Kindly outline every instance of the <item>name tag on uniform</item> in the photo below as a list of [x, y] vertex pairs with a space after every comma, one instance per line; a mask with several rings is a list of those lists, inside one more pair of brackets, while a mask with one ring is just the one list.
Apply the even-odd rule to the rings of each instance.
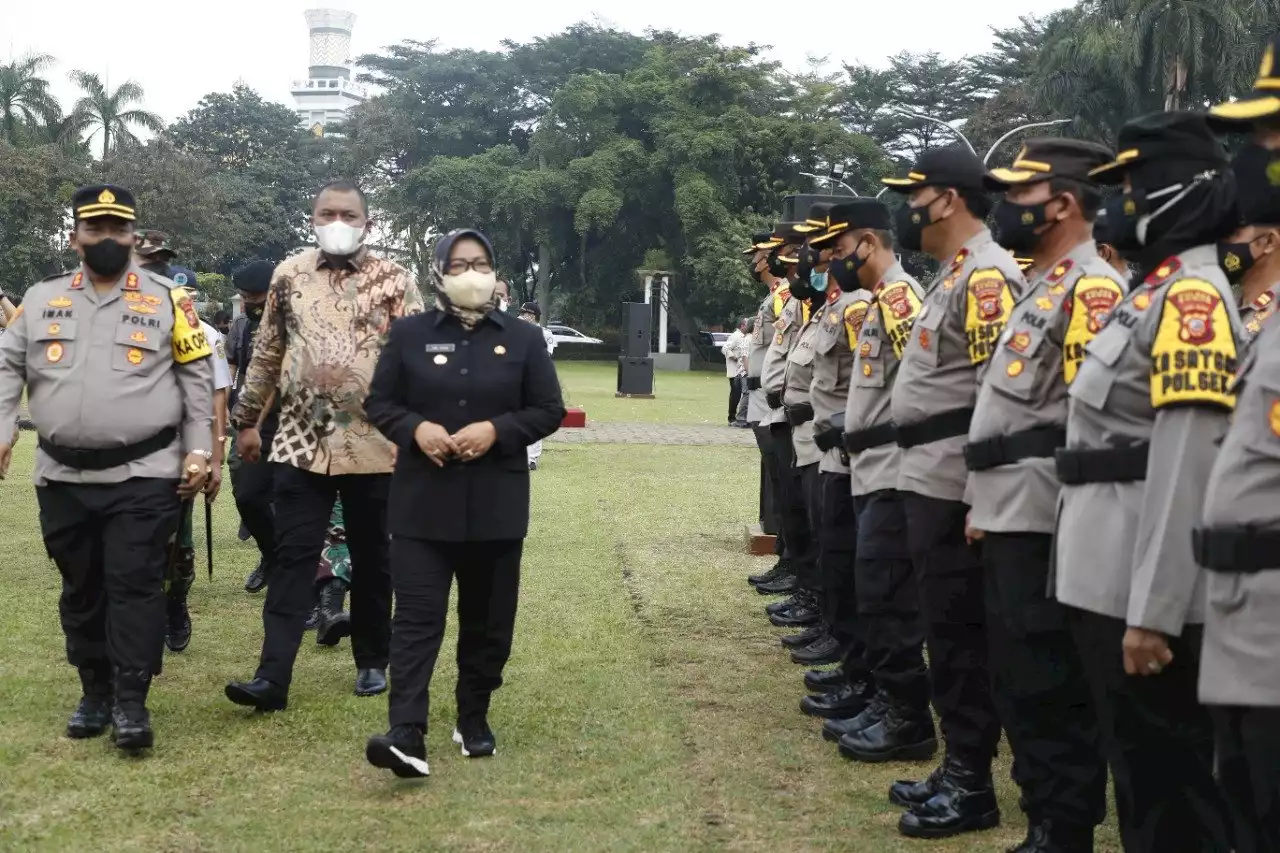
[[425, 344], [425, 352], [430, 354], [433, 353], [451, 353], [456, 351], [456, 345], [452, 343], [437, 343], [435, 344]]

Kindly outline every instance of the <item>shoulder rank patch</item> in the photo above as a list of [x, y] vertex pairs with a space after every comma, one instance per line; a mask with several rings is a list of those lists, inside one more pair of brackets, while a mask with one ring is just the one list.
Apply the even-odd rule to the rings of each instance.
[[74, 275], [70, 284], [70, 289], [78, 290], [83, 288], [83, 272], [78, 271]]
[[1175, 256], [1169, 258], [1164, 261], [1153, 271], [1147, 277], [1144, 283], [1154, 288], [1160, 286], [1182, 267], [1180, 260]]
[[843, 317], [850, 351], [855, 352], [857, 348], [857, 341], [868, 312], [869, 303], [863, 300], [858, 300], [845, 308]]
[[139, 290], [139, 279], [136, 273], [131, 272], [127, 274], [124, 291], [135, 291]]
[[[174, 361], [180, 364], [186, 364], [210, 356], [212, 352], [189, 294], [183, 288], [173, 288], [170, 292], [174, 310], [174, 322], [171, 341]], [[145, 307], [131, 304], [130, 308]]]
[[1276, 437], [1280, 438], [1280, 400], [1274, 400], [1270, 406], [1268, 415], [1269, 427], [1272, 432]]
[[1150, 393], [1153, 408], [1182, 404], [1211, 405], [1233, 410], [1236, 401], [1229, 389], [1236, 370], [1237, 348], [1226, 307], [1217, 289], [1209, 282], [1194, 277], [1175, 281], [1166, 294], [1152, 349], [1152, 365]]
[[1085, 356], [1085, 347], [1101, 330], [1109, 320], [1111, 312], [1123, 297], [1122, 287], [1108, 276], [1084, 276], [1076, 282], [1071, 300], [1064, 305], [1070, 317], [1063, 344], [1063, 374], [1065, 382], [1070, 385], [1073, 381]]
[[885, 286], [877, 298], [885, 332], [893, 347], [895, 355], [900, 360], [909, 339], [912, 326], [921, 308], [921, 301], [911, 286], [906, 282], [898, 281]]
[[1003, 330], [1014, 304], [1012, 294], [1005, 276], [999, 268], [992, 267], [975, 270], [969, 277], [966, 298], [965, 327], [970, 364], [976, 365], [984, 363], [990, 356]]
[[1054, 268], [1048, 277], [1048, 280], [1053, 283], [1057, 283], [1063, 279], [1069, 271], [1073, 268], [1074, 264], [1072, 260], [1066, 259]]
[[966, 261], [970, 254], [969, 250], [966, 248], [961, 248], [953, 259], [951, 266], [953, 271], [957, 269]]
[[1272, 302], [1274, 297], [1272, 295], [1270, 291], [1262, 293], [1253, 303], [1251, 307], [1257, 310], [1263, 309]]

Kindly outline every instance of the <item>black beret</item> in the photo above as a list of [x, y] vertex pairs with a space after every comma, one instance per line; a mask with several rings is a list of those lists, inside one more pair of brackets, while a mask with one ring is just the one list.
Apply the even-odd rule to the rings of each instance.
[[233, 272], [233, 283], [237, 290], [254, 294], [267, 292], [275, 269], [276, 265], [268, 261], [262, 260], [256, 260]]

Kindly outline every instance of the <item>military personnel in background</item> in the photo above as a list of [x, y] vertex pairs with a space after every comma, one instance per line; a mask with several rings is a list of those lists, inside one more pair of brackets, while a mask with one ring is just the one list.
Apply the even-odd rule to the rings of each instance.
[[[44, 544], [63, 577], [60, 611], [69, 662], [79, 670], [84, 694], [66, 729], [71, 738], [98, 737], [111, 723], [116, 746], [126, 750], [146, 749], [154, 743], [146, 701], [152, 677], [161, 667], [164, 640], [166, 542], [178, 524], [181, 500], [192, 500], [204, 487], [209, 471], [212, 407], [211, 353], [187, 291], [131, 263], [136, 212], [132, 193], [120, 187], [101, 185], [81, 188], [73, 196], [74, 229], [69, 241], [83, 263], [75, 272], [46, 279], [28, 289], [22, 310], [0, 340], [0, 423], [11, 423], [26, 388], [31, 416], [39, 435], [34, 472]], [[12, 447], [0, 444], [0, 472], [7, 470]]]
[[[1275, 225], [1280, 219], [1280, 149], [1280, 101], [1273, 95], [1280, 87], [1280, 37], [1270, 39], [1253, 96], [1210, 109], [1210, 121], [1221, 129], [1254, 134], [1234, 163], [1242, 216], [1253, 227], [1231, 237], [1232, 242], [1248, 242], [1252, 261], [1243, 277], [1246, 331], [1255, 335], [1232, 387], [1239, 397], [1228, 433], [1222, 444], [1206, 489], [1202, 526], [1194, 540], [1197, 562], [1208, 570], [1204, 647], [1198, 694], [1215, 719], [1217, 773], [1233, 819], [1237, 853], [1275, 853], [1280, 850], [1280, 326], [1273, 318], [1275, 289], [1258, 290], [1280, 279], [1274, 266], [1278, 255]], [[1267, 292], [1274, 298], [1260, 307], [1256, 302]]]
[[1071, 628], [1096, 701], [1105, 752], [1114, 778], [1119, 827], [1127, 853], [1181, 850], [1228, 851], [1230, 844], [1224, 804], [1213, 778], [1213, 729], [1208, 711], [1196, 702], [1205, 594], [1189, 533], [1200, 518], [1204, 487], [1235, 400], [1229, 388], [1243, 334], [1233, 296], [1218, 263], [1217, 242], [1233, 232], [1236, 223], [1234, 191], [1223, 150], [1201, 115], [1175, 112], [1151, 114], [1129, 122], [1120, 130], [1117, 159], [1091, 172], [1101, 184], [1124, 184], [1124, 192], [1106, 201], [1116, 247], [1139, 266], [1130, 290], [1092, 341], [1069, 389], [1067, 447], [1057, 453], [1057, 472], [1063, 485], [1055, 544], [1055, 587], [1058, 600], [1070, 607]]
[[1114, 244], [1115, 237], [1109, 224], [1109, 218], [1105, 209], [1101, 209], [1097, 212], [1094, 223], [1093, 237], [1098, 256], [1112, 268], [1123, 282], [1127, 284], [1131, 276], [1131, 270], [1128, 262]]
[[865, 661], [873, 676], [876, 691], [866, 708], [856, 715], [824, 722], [823, 737], [838, 742], [843, 756], [859, 761], [928, 760], [936, 754], [936, 730], [928, 708], [929, 684], [923, 654], [924, 624], [920, 614], [918, 580], [910, 556], [903, 499], [897, 488], [900, 453], [889, 405], [902, 354], [923, 297], [923, 288], [904, 271], [893, 251], [893, 235], [886, 218], [884, 227], [845, 233], [836, 238], [840, 264], [854, 266], [859, 285], [874, 296], [859, 335], [852, 382], [846, 406], [844, 446], [851, 458], [851, 490], [857, 514], [856, 578], [858, 613], [865, 642]]
[[978, 548], [965, 540], [967, 468], [963, 457], [982, 369], [988, 362], [1022, 289], [1022, 276], [1012, 256], [996, 244], [984, 221], [991, 208], [984, 186], [985, 168], [972, 151], [957, 146], [927, 150], [904, 178], [884, 178], [887, 187], [908, 197], [897, 213], [897, 239], [906, 250], [923, 250], [943, 265], [929, 289], [905, 346], [890, 408], [902, 452], [898, 488], [904, 495], [909, 540], [921, 587], [921, 601], [926, 622], [932, 695], [947, 745], [942, 766], [924, 782], [895, 784], [890, 800], [909, 809], [898, 823], [901, 833], [915, 837], [942, 837], [997, 825], [1000, 817], [990, 769], [1000, 730], [992, 702], [987, 661], [983, 574]]
[[988, 176], [988, 188], [1005, 194], [995, 208], [996, 241], [1016, 254], [1029, 256], [1028, 281], [984, 373], [966, 448], [970, 537], [982, 542], [993, 696], [1014, 755], [1013, 774], [1021, 789], [1020, 805], [1028, 817], [1028, 836], [1016, 853], [1092, 853], [1094, 828], [1105, 818], [1106, 767], [1101, 754], [1097, 719], [1087, 680], [1068, 627], [1066, 607], [1048, 597], [1048, 579], [1059, 490], [1053, 455], [1066, 441], [1067, 391], [1091, 342], [1125, 293], [1123, 283], [1113, 268], [1101, 259], [1093, 239], [1093, 220], [1103, 198], [1088, 173], [1114, 159], [1102, 145], [1071, 139], [1028, 140], [1010, 168], [995, 168]]
[[866, 637], [859, 618], [855, 570], [857, 541], [857, 520], [850, 483], [850, 459], [844, 447], [845, 417], [858, 339], [872, 296], [859, 282], [856, 246], [877, 231], [885, 232], [891, 227], [888, 209], [877, 201], [861, 199], [830, 207], [824, 230], [809, 237], [809, 245], [828, 256], [827, 292], [821, 321], [815, 321], [815, 349], [810, 397], [813, 406], [815, 443], [822, 456], [819, 465], [820, 493], [820, 565], [824, 586], [823, 622], [829, 626], [831, 639], [841, 653], [844, 683], [827, 693], [801, 698], [801, 711], [822, 718], [851, 718], [862, 712], [874, 691], [874, 678], [866, 662]]
[[177, 251], [170, 245], [169, 236], [164, 232], [156, 230], [143, 230], [136, 235], [134, 252], [138, 257], [138, 265], [144, 270], [168, 277], [169, 267], [178, 257]]
[[747, 251], [749, 268], [754, 279], [768, 288], [757, 312], [748, 347], [745, 393], [747, 400], [747, 422], [751, 425], [761, 457], [762, 479], [761, 512], [771, 514], [769, 529], [775, 532], [775, 554], [779, 559], [767, 573], [749, 576], [748, 581], [755, 588], [772, 584], [785, 576], [792, 575], [781, 518], [779, 468], [768, 422], [769, 411], [761, 381], [764, 359], [773, 338], [774, 326], [789, 295], [789, 286], [784, 276], [775, 275], [770, 271], [769, 254], [782, 243], [770, 231], [754, 234], [752, 244]]

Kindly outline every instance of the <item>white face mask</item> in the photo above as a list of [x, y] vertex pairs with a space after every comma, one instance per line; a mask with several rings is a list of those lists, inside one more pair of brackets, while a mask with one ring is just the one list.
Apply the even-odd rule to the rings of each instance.
[[503, 299], [498, 302], [498, 310], [503, 313], [507, 312], [510, 304], [508, 300]]
[[364, 239], [364, 229], [355, 227], [340, 221], [336, 221], [326, 225], [313, 227], [320, 249], [327, 254], [337, 256], [345, 256], [353, 254], [358, 250]]
[[482, 273], [470, 269], [458, 275], [446, 275], [442, 277], [441, 289], [452, 305], [465, 309], [476, 309], [485, 305], [493, 295], [496, 288], [497, 278], [495, 272]]

